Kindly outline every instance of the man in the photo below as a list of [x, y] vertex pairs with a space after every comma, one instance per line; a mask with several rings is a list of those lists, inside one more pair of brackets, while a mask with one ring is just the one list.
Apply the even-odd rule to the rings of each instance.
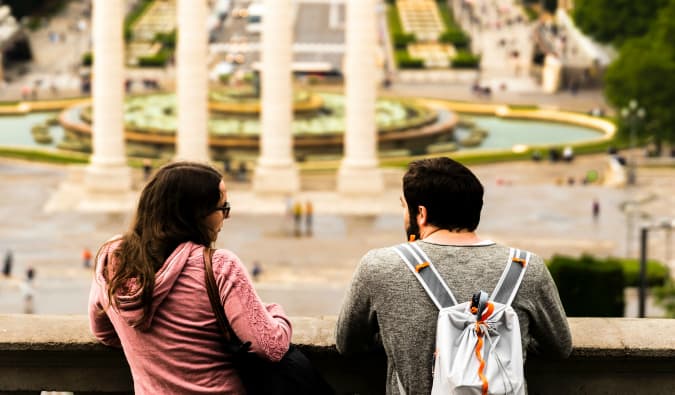
[[[431, 390], [433, 358], [438, 310], [421, 285], [392, 248], [371, 250], [361, 260], [348, 291], [337, 323], [336, 342], [339, 352], [347, 354], [371, 350], [381, 342], [388, 360], [386, 394], [400, 394], [399, 385], [409, 394], [429, 394]], [[434, 158], [412, 162], [403, 179], [403, 194], [401, 198], [406, 232], [429, 257], [459, 302], [469, 301], [474, 293], [480, 290], [491, 292], [495, 287], [506, 264], [509, 253], [508, 247], [480, 238], [475, 231], [479, 223], [483, 200], [483, 187], [473, 173], [462, 165], [448, 158]], [[521, 330], [524, 362], [528, 351], [558, 357], [567, 357], [571, 351], [571, 335], [556, 287], [542, 259], [533, 255], [528, 265], [521, 285], [512, 305], [518, 316]], [[518, 223], [513, 223], [513, 232], [518, 232]], [[520, 198], [516, 195], [507, 198]]]
[[13, 262], [13, 255], [11, 250], [8, 250], [5, 255], [2, 272], [5, 277], [9, 277], [11, 275]]

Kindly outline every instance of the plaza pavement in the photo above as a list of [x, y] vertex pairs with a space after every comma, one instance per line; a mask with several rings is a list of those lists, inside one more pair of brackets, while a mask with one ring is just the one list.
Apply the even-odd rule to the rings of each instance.
[[[249, 191], [250, 184], [228, 181], [233, 207], [232, 217], [225, 225], [217, 245], [234, 250], [249, 267], [257, 260], [263, 265], [264, 273], [257, 287], [264, 300], [281, 302], [292, 315], [336, 314], [345, 288], [359, 259], [368, 249], [390, 245], [403, 241], [402, 212], [398, 202], [402, 169], [386, 169], [387, 190], [380, 199], [366, 201], [369, 208], [377, 204], [376, 215], [364, 216], [344, 215], [358, 210], [363, 201], [347, 201], [325, 191], [335, 189], [334, 174], [302, 174], [303, 193], [295, 197], [301, 201], [312, 200], [316, 211], [313, 237], [296, 238], [290, 235], [290, 219], [285, 214], [285, 198], [259, 199]], [[619, 207], [627, 200], [642, 197], [655, 197], [640, 208], [651, 218], [675, 217], [675, 171], [671, 168], [640, 169], [638, 192], [587, 185], [558, 185], [558, 181], [572, 177], [578, 180], [589, 170], [603, 171], [606, 166], [605, 155], [578, 158], [573, 164], [522, 162], [476, 166], [472, 167], [486, 187], [485, 207], [479, 235], [530, 250], [547, 258], [556, 252], [574, 255], [587, 251], [597, 255], [637, 256], [637, 237], [626, 232], [626, 217]], [[38, 271], [34, 287], [36, 313], [84, 313], [91, 272], [82, 267], [80, 255], [84, 246], [94, 250], [113, 234], [124, 232], [131, 219], [131, 213], [105, 214], [48, 211], [44, 208], [68, 173], [65, 167], [12, 161], [0, 158], [0, 255], [10, 248], [14, 251], [15, 265], [12, 279], [0, 279], [0, 313], [22, 312], [23, 276], [28, 265]], [[575, 95], [565, 92], [549, 95], [507, 84], [506, 90], [493, 90], [491, 98], [477, 98], [472, 94], [470, 83], [446, 84], [405, 84], [396, 81], [389, 91], [398, 95], [543, 106], [584, 112], [598, 106], [608, 109], [601, 91], [581, 91]], [[32, 83], [36, 76], [68, 74], [69, 63], [78, 56], [64, 56], [62, 43], [45, 43], [45, 30], [35, 33], [42, 34], [41, 57], [28, 75], [6, 87], [0, 94], [3, 99], [19, 97], [21, 84]], [[650, 256], [664, 261], [672, 242], [663, 231], [650, 234]], [[78, 18], [78, 2], [74, 2], [62, 19], [52, 19], [54, 29], [68, 29], [68, 22]], [[68, 35], [67, 41], [73, 52], [88, 45], [88, 34]], [[601, 215], [596, 224], [591, 217], [591, 202], [595, 197], [601, 202]], [[152, 71], [160, 81], [171, 80], [173, 69]], [[65, 85], [56, 96], [70, 96], [77, 93], [78, 86]], [[68, 195], [64, 195], [61, 205], [67, 205]], [[518, 78], [529, 78], [522, 72]]]
[[[234, 250], [249, 268], [257, 260], [265, 270], [256, 287], [264, 300], [281, 302], [291, 315], [320, 315], [337, 313], [345, 288], [359, 259], [367, 250], [403, 242], [402, 213], [399, 203], [401, 169], [386, 169], [387, 191], [378, 202], [382, 209], [378, 215], [358, 216], [340, 214], [333, 205], [336, 197], [324, 190], [332, 188], [335, 182], [333, 174], [302, 174], [303, 192], [294, 197], [301, 201], [312, 200], [315, 208], [314, 235], [297, 238], [291, 235], [291, 219], [284, 214], [284, 196], [264, 207], [258, 207], [248, 183], [227, 181], [232, 207], [232, 217], [226, 221], [216, 246]], [[472, 166], [486, 188], [485, 205], [479, 233], [483, 237], [527, 249], [546, 257], [556, 253], [576, 255], [587, 251], [596, 255], [637, 256], [637, 237], [626, 232], [626, 218], [620, 207], [634, 192], [595, 185], [558, 185], [559, 181], [572, 177], [578, 180], [590, 169], [603, 171], [607, 159], [604, 154], [576, 158], [573, 163], [523, 162]], [[15, 263], [12, 279], [0, 279], [0, 313], [14, 313], [23, 311], [23, 275], [30, 264], [38, 273], [34, 286], [36, 313], [84, 314], [91, 273], [83, 268], [80, 255], [84, 246], [94, 250], [110, 236], [125, 231], [133, 213], [103, 214], [72, 212], [45, 212], [45, 204], [67, 174], [66, 167], [0, 159], [0, 218], [0, 254], [11, 248], [14, 252]], [[675, 217], [675, 171], [671, 168], [641, 168], [638, 174], [639, 186], [636, 197], [652, 196], [641, 208], [650, 218]], [[649, 257], [665, 260], [669, 240], [664, 232], [651, 232]], [[594, 197], [601, 202], [601, 215], [597, 222], [592, 221], [591, 206]], [[628, 314], [636, 308], [632, 299]]]

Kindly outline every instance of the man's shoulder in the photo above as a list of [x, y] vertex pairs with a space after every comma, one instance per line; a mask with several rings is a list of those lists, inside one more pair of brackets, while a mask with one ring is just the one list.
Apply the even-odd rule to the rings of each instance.
[[364, 260], [367, 259], [375, 260], [383, 258], [389, 258], [393, 256], [398, 256], [394, 248], [397, 245], [392, 245], [390, 246], [380, 247], [369, 250], [363, 257]]
[[388, 246], [386, 247], [377, 248], [369, 250], [362, 258], [361, 261], [361, 265], [372, 269], [380, 267], [389, 263], [391, 263], [392, 259], [400, 259], [393, 246]]

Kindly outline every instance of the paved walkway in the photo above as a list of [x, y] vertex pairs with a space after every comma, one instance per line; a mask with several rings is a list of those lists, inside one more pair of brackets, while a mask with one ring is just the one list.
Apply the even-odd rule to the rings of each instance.
[[[314, 236], [297, 238], [292, 236], [290, 219], [283, 212], [283, 198], [279, 198], [272, 210], [257, 214], [247, 184], [229, 182], [229, 187], [233, 206], [232, 217], [226, 224], [216, 245], [234, 250], [249, 267], [258, 260], [266, 270], [257, 286], [264, 300], [278, 300], [294, 315], [337, 314], [344, 290], [359, 259], [369, 249], [403, 242], [402, 212], [398, 202], [402, 170], [390, 170], [387, 177], [389, 189], [379, 202], [383, 208], [381, 214], [370, 216], [349, 216], [336, 213], [325, 196], [335, 196], [316, 189], [334, 185], [334, 175], [303, 176], [303, 184], [309, 190], [296, 197], [302, 201], [312, 199], [315, 207]], [[580, 157], [572, 164], [529, 163], [525, 162], [475, 166], [474, 170], [486, 187], [485, 208], [479, 232], [483, 237], [529, 249], [545, 257], [558, 253], [577, 255], [588, 250], [596, 255], [637, 256], [637, 238], [626, 233], [626, 218], [619, 206], [630, 196], [628, 191], [597, 186], [558, 185], [556, 181], [573, 177], [578, 180], [590, 169], [604, 170], [605, 156]], [[125, 231], [132, 213], [111, 215], [64, 212], [47, 213], [43, 209], [50, 196], [67, 174], [64, 167], [3, 160], [0, 164], [0, 216], [4, 219], [0, 229], [0, 254], [10, 247], [14, 251], [15, 265], [12, 279], [0, 279], [0, 312], [22, 312], [22, 276], [29, 265], [38, 272], [34, 287], [36, 313], [84, 313], [91, 272], [82, 267], [80, 254], [84, 246], [94, 250], [111, 235]], [[640, 169], [638, 195], [656, 197], [641, 208], [653, 218], [675, 217], [675, 173], [672, 168]], [[654, 232], [650, 237], [650, 257], [665, 260], [667, 239], [664, 232]], [[591, 219], [591, 202], [595, 197], [601, 202], [601, 214], [597, 223]], [[628, 252], [627, 242], [633, 246]]]
[[[401, 169], [386, 170], [387, 190], [379, 200], [346, 201], [329, 192], [335, 185], [334, 175], [316, 174], [302, 176], [303, 191], [296, 199], [313, 202], [316, 212], [313, 237], [292, 237], [290, 218], [285, 215], [285, 198], [261, 199], [250, 192], [249, 184], [229, 182], [233, 211], [217, 244], [235, 251], [248, 266], [259, 260], [265, 271], [258, 286], [263, 299], [280, 301], [292, 315], [336, 314], [346, 285], [359, 259], [368, 249], [394, 244], [403, 240], [402, 213], [399, 203]], [[675, 218], [675, 171], [671, 168], [640, 169], [637, 192], [598, 186], [559, 185], [558, 180], [579, 179], [590, 169], [604, 171], [606, 158], [600, 155], [580, 158], [571, 164], [513, 163], [477, 166], [473, 168], [486, 186], [485, 210], [479, 232], [483, 237], [529, 249], [545, 257], [558, 253], [577, 255], [587, 250], [597, 255], [637, 256], [637, 237], [627, 231], [626, 217], [620, 208], [625, 200], [653, 196], [641, 209], [654, 220], [666, 217]], [[34, 287], [36, 313], [84, 313], [91, 273], [81, 265], [80, 253], [85, 246], [93, 250], [111, 236], [124, 231], [131, 221], [131, 212], [120, 214], [91, 214], [45, 210], [46, 205], [68, 173], [65, 167], [0, 160], [0, 218], [0, 255], [10, 248], [14, 251], [15, 263], [12, 279], [0, 278], [0, 313], [23, 311], [22, 294], [28, 291], [23, 280], [26, 268], [31, 265], [38, 272]], [[80, 52], [88, 47], [88, 25], [78, 34], [72, 25], [82, 12], [81, 3], [72, 1], [66, 12], [52, 20], [49, 29], [68, 32], [66, 42], [49, 42], [48, 29], [35, 33], [40, 55], [31, 72], [0, 92], [0, 99], [18, 98], [22, 84], [32, 84], [36, 78], [50, 79], [55, 75], [71, 76]], [[581, 111], [606, 106], [601, 91], [583, 91], [576, 95], [564, 92], [551, 95], [511, 88], [508, 84], [506, 90], [494, 90], [491, 98], [482, 100], [513, 104], [529, 104]], [[396, 83], [390, 90], [396, 94], [460, 100], [477, 100], [471, 92], [470, 83], [415, 85]], [[654, 232], [650, 237], [650, 257], [665, 260], [671, 252], [672, 242], [664, 232]], [[377, 205], [377, 215], [363, 216], [349, 215], [364, 205]], [[79, 85], [65, 85], [55, 93], [48, 91], [44, 95], [68, 96], [79, 89]], [[591, 219], [591, 202], [596, 198], [601, 202], [601, 215], [597, 223]], [[157, 78], [170, 77], [173, 70], [158, 72]]]
[[494, 90], [490, 97], [478, 96], [473, 92], [469, 83], [443, 84], [395, 83], [388, 91], [398, 95], [416, 97], [423, 97], [476, 102], [495, 103], [515, 105], [535, 105], [544, 108], [587, 112], [596, 107], [602, 108], [611, 115], [612, 110], [609, 106], [601, 90], [583, 90], [573, 94], [567, 90], [551, 94], [533, 91], [527, 92], [507, 90]]

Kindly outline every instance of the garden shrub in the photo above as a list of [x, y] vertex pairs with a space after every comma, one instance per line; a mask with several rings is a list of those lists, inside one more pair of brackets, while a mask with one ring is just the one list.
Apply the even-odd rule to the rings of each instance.
[[[647, 286], [663, 286], [669, 277], [669, 269], [663, 264], [654, 260], [648, 260], [646, 268]], [[616, 261], [622, 266], [624, 274], [625, 285], [631, 287], [639, 287], [640, 283], [639, 275], [640, 265], [639, 260], [635, 259], [623, 259]]]
[[161, 43], [164, 48], [175, 49], [176, 47], [177, 37], [176, 30], [169, 32], [160, 32], [155, 34], [154, 41]]
[[424, 60], [417, 58], [412, 58], [407, 52], [403, 51], [399, 51], [395, 54], [397, 65], [398, 63], [399, 68], [406, 69], [419, 69], [424, 68]]
[[91, 66], [93, 63], [93, 54], [90, 52], [88, 52], [82, 55], [82, 65], [85, 66]]
[[416, 41], [416, 38], [414, 34], [410, 33], [395, 32], [393, 35], [393, 41], [395, 49], [406, 49], [407, 45]]
[[666, 317], [675, 318], [675, 282], [669, 279], [662, 287], [658, 287], [654, 289], [653, 293], [656, 301], [666, 312]]
[[624, 313], [624, 288], [625, 284], [622, 266], [615, 260], [599, 260], [587, 255], [578, 258], [556, 255], [549, 262], [549, 269], [558, 289], [562, 303], [568, 316], [603, 317], [622, 317]]
[[133, 37], [133, 26], [149, 7], [152, 4], [153, 0], [139, 0], [132, 9], [128, 11], [124, 21], [123, 32], [125, 41], [131, 41]]
[[455, 57], [451, 61], [451, 66], [454, 68], [478, 68], [480, 63], [480, 56], [474, 55], [469, 52], [465, 51], [458, 51]]
[[157, 54], [149, 56], [138, 57], [138, 65], [142, 67], [161, 67], [165, 66], [169, 59], [171, 55], [171, 51], [164, 48], [162, 48]]
[[460, 49], [468, 49], [470, 42], [470, 38], [462, 31], [458, 29], [454, 29], [452, 30], [448, 30], [442, 33], [439, 38], [441, 42], [448, 43], [452, 44], [455, 48]]

